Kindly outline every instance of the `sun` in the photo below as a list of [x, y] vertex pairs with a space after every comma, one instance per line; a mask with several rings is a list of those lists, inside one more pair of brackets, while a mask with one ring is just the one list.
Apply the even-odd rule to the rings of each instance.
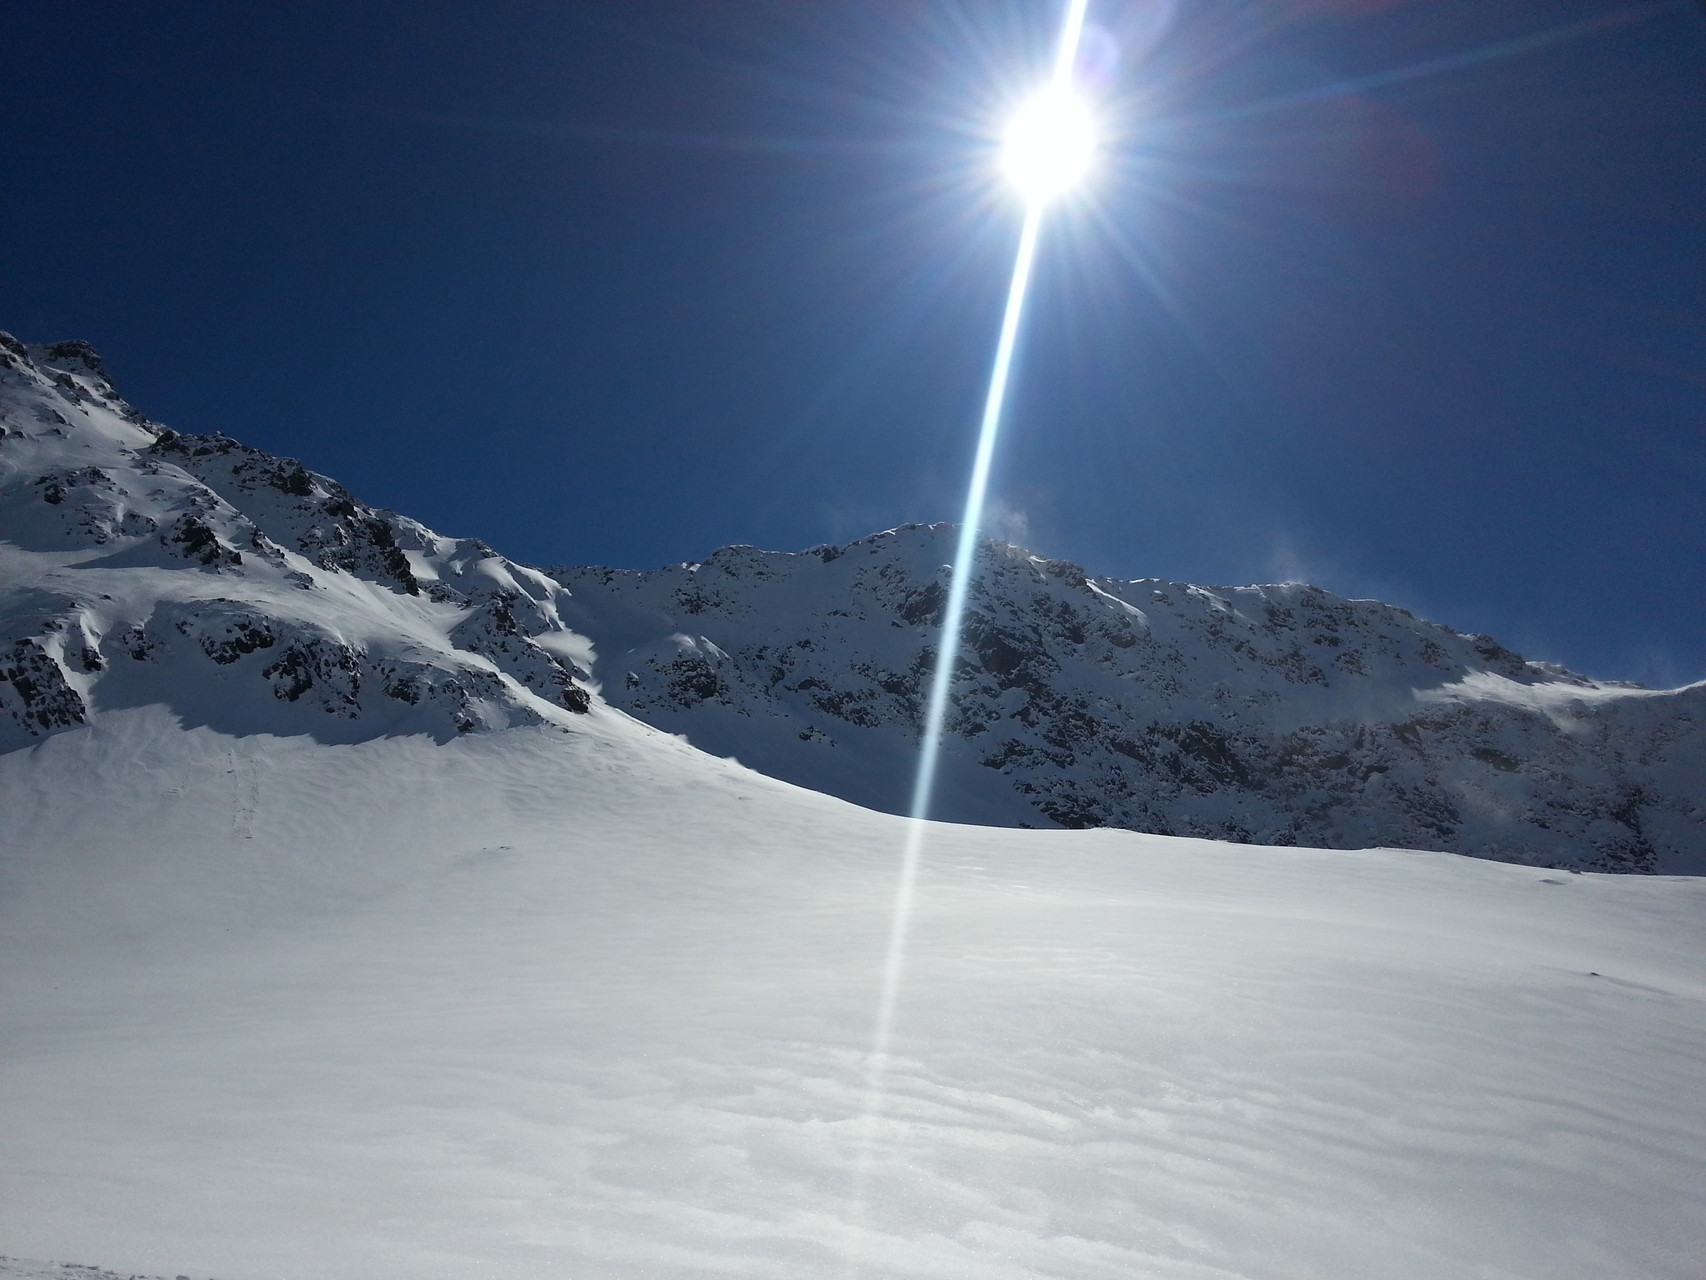
[[1001, 167], [1008, 180], [1032, 205], [1050, 201], [1079, 184], [1090, 171], [1096, 153], [1096, 131], [1092, 113], [1082, 97], [1057, 84], [1040, 91], [1022, 103], [1010, 120], [1002, 140]]

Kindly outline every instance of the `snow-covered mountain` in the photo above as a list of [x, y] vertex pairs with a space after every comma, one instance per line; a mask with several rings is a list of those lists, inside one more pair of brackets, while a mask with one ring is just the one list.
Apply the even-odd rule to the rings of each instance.
[[[699, 562], [644, 573], [593, 568], [532, 569], [358, 501], [332, 480], [222, 436], [190, 437], [153, 424], [119, 398], [86, 343], [33, 347], [0, 337], [0, 751], [123, 708], [165, 703], [189, 724], [350, 742], [398, 732], [456, 733], [519, 724], [571, 725], [580, 713], [611, 706], [774, 776], [881, 810], [901, 811], [909, 795], [924, 688], [935, 660], [953, 529], [917, 525], [796, 555], [728, 547]], [[1230, 588], [1091, 578], [1079, 567], [994, 542], [982, 548], [934, 816], [967, 823], [1118, 828], [1280, 845], [1428, 847], [1511, 861], [1624, 871], [1706, 871], [1706, 683], [1668, 692], [1597, 682], [1375, 602], [1346, 600], [1302, 584]]]
[[406, 517], [365, 506], [328, 478], [221, 436], [186, 437], [152, 423], [116, 395], [94, 351], [81, 341], [32, 348], [0, 333], [0, 750], [12, 749], [118, 708], [165, 702], [187, 721], [240, 732], [310, 733], [323, 740], [355, 741], [385, 733], [424, 732], [443, 738], [468, 729], [560, 721], [591, 705], [577, 658], [584, 643], [560, 626], [556, 607], [567, 592], [536, 571], [514, 564], [477, 541], [443, 538]]
[[[983, 546], [961, 650], [943, 793], [933, 815], [962, 822], [1129, 829], [1278, 845], [1430, 847], [1507, 860], [1637, 871], [1706, 866], [1706, 684], [1663, 692], [1601, 682], [1523, 658], [1484, 635], [1463, 635], [1375, 601], [1343, 599], [1302, 583], [1217, 589], [1163, 581], [1090, 578], [1080, 567], [995, 542]], [[604, 697], [617, 707], [781, 778], [891, 812], [905, 810], [922, 702], [933, 667], [955, 530], [941, 525], [900, 528], [850, 545], [788, 555], [731, 546], [697, 563], [640, 573], [584, 568], [549, 570], [572, 594], [563, 616], [593, 640]]]
[[[640, 713], [751, 758], [799, 742], [877, 795], [913, 758], [904, 676], [931, 642], [941, 532], [903, 529], [840, 551], [779, 558], [740, 549], [656, 575], [535, 571], [359, 503], [328, 479], [226, 440], [169, 434], [119, 401], [87, 348], [6, 343], [0, 377], [0, 683], [12, 748], [0, 756], [0, 1278], [118, 1275], [399, 1280], [558, 1276], [589, 1280], [1295, 1280], [1296, 1276], [1396, 1280], [1695, 1280], [1706, 1249], [1706, 1165], [1704, 879], [1559, 873], [1435, 852], [1256, 848], [1161, 835], [913, 823], [748, 769], [636, 718]], [[1609, 688], [1535, 668], [1379, 607], [1271, 587], [1230, 592], [1096, 582], [998, 546], [977, 607], [949, 803], [1042, 823], [1019, 774], [980, 762], [988, 735], [1047, 745], [1083, 698], [1103, 717], [1170, 672], [1172, 707], [1259, 712], [1247, 732], [1301, 733], [1365, 687], [1373, 725], [1407, 707], [1539, 707], [1575, 738], [1602, 737], [1627, 758], [1581, 756], [1581, 788], [1629, 762], [1645, 714], [1673, 772], [1695, 742], [1687, 697]], [[1303, 653], [1360, 651], [1365, 672], [1263, 684], [1303, 634], [1337, 637]], [[1523, 774], [1548, 738], [1494, 740]], [[1082, 788], [1089, 727], [1054, 774]], [[1424, 638], [1445, 653], [1418, 696]]]

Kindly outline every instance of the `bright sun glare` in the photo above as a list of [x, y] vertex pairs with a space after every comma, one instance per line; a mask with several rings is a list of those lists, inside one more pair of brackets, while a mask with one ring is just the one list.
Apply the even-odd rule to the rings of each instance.
[[866, 1228], [872, 1177], [878, 1166], [878, 1135], [882, 1131], [891, 1043], [906, 965], [907, 942], [927, 836], [929, 812], [948, 713], [987, 488], [1029, 278], [1046, 205], [1081, 180], [1092, 165], [1097, 140], [1089, 107], [1069, 89], [1088, 0], [1068, 0], [1051, 85], [1026, 102], [1015, 115], [1003, 139], [1002, 168], [1027, 202], [991, 371], [941, 625], [934, 671], [922, 722], [919, 756], [866, 1073], [864, 1108], [853, 1173], [852, 1202], [843, 1257], [843, 1277], [858, 1280], [872, 1235]]
[[1079, 183], [1089, 170], [1095, 154], [1095, 130], [1091, 114], [1084, 100], [1067, 88], [1055, 85], [1038, 92], [1019, 107], [1006, 128], [1002, 152], [1002, 169], [1011, 183], [1032, 203], [1048, 201]]

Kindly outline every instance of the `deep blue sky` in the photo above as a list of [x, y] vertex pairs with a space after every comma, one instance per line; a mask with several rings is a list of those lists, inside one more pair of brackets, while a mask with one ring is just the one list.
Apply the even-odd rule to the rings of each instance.
[[[121, 392], [180, 431], [224, 431], [338, 477], [363, 497], [532, 562], [653, 567], [738, 541], [790, 551], [906, 522], [956, 519], [1019, 211], [991, 182], [989, 130], [1018, 89], [1042, 72], [1059, 14], [1055, 0], [634, 0], [628, 3], [14, 3], [0, 50], [0, 325], [33, 342], [83, 336], [103, 350]], [[1229, 583], [1295, 578], [1386, 600], [1600, 676], [1670, 683], [1706, 677], [1706, 24], [1693, 0], [1092, 0], [1088, 67], [1114, 138], [1093, 197], [1049, 225], [995, 492], [995, 531], [1103, 574]]]

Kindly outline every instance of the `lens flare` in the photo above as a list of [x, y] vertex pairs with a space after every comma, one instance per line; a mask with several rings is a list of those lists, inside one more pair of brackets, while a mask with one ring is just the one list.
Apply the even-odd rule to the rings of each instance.
[[1051, 85], [1023, 103], [1007, 125], [1000, 164], [1008, 180], [1033, 204], [1049, 201], [1079, 184], [1092, 167], [1096, 147], [1095, 124], [1087, 102], [1066, 85]]
[[955, 671], [990, 474], [1045, 204], [1084, 176], [1095, 150], [1088, 111], [1070, 92], [1088, 0], [1068, 0], [1050, 85], [1022, 109], [1007, 139], [1006, 168], [1027, 202], [990, 373], [921, 733], [920, 752], [882, 974], [871, 1049], [866, 1061], [864, 1108], [854, 1158], [851, 1212], [847, 1223], [842, 1275], [850, 1280], [860, 1274], [869, 1241], [866, 1226], [908, 943]]

